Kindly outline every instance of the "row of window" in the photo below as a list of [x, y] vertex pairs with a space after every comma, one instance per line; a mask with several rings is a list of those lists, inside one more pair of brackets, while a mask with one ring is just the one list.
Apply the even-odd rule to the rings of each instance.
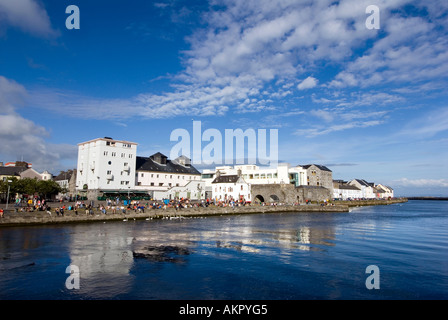
[[[157, 185], [160, 187], [166, 186], [171, 187], [174, 185], [171, 183], [163, 184], [165, 183], [158, 183]], [[150, 186], [156, 186], [156, 183], [152, 182], [151, 181]], [[140, 186], [143, 184], [140, 182], [138, 182], [137, 185]], [[176, 183], [175, 186], [178, 187], [181, 185], [178, 183]]]
[[[149, 177], [150, 174], [150, 178], [163, 178], [163, 177], [167, 180], [169, 175], [169, 179], [173, 179], [173, 175], [164, 174], [144, 173], [140, 172], [139, 175], [141, 178], [148, 177]], [[184, 179], [185, 181], [185, 177], [187, 177], [186, 181], [187, 180], [198, 180], [201, 178], [198, 176], [192, 176], [194, 175], [189, 176], [182, 176], [177, 175], [177, 180], [181, 180], [181, 176], [183, 181]], [[176, 177], [174, 174], [174, 179], [176, 179]]]
[[[116, 142], [114, 141], [106, 141], [106, 145], [109, 146], [116, 146]], [[131, 148], [131, 144], [123, 143], [122, 146], [123, 147], [127, 148]]]
[[[114, 157], [118, 156], [117, 155], [117, 152], [111, 152], [111, 156]], [[106, 156], [110, 155], [109, 154], [109, 151], [104, 151], [103, 155]], [[126, 158], [126, 153], [121, 153], [121, 158]], [[128, 157], [129, 158], [133, 158], [133, 154], [129, 154]]]
[[[227, 192], [232, 192], [234, 191], [234, 187], [219, 187], [219, 191], [222, 192], [220, 191]], [[240, 188], [241, 191], [243, 191], [243, 185], [241, 185]], [[215, 192], [218, 192], [218, 187], [215, 187]]]
[[262, 173], [260, 174], [244, 174], [241, 176], [245, 179], [263, 179], [278, 178], [278, 174], [276, 173], [270, 173], [264, 174], [266, 173]]

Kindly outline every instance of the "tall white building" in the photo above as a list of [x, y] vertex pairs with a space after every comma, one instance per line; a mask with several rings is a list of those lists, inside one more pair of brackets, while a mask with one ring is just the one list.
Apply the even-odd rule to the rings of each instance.
[[117, 140], [107, 137], [103, 138], [99, 138], [78, 144], [78, 157], [76, 187], [77, 191], [91, 199], [96, 199], [96, 197], [105, 193], [124, 193], [129, 192], [135, 189], [136, 159], [137, 143], [127, 141]]

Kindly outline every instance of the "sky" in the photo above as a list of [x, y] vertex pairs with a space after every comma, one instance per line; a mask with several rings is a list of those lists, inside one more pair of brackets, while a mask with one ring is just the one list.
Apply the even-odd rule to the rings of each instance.
[[[193, 121], [200, 121], [202, 130], [215, 129], [224, 135], [225, 129], [278, 130], [278, 160], [295, 166], [314, 163], [329, 166], [335, 179], [351, 180], [355, 178], [390, 185], [398, 196], [434, 195], [448, 197], [448, 101], [447, 97], [448, 51], [448, 1], [378, 0], [305, 1], [299, 0], [159, 0], [155, 1], [73, 0], [0, 0], [0, 162], [22, 160], [30, 162], [38, 172], [47, 170], [56, 175], [59, 171], [76, 167], [78, 143], [106, 136], [138, 143], [137, 155], [147, 157], [159, 151], [167, 155], [177, 142], [170, 139], [171, 133], [178, 128], [193, 132]], [[79, 29], [67, 29], [66, 22], [73, 12], [66, 10], [71, 4], [79, 8]], [[372, 21], [373, 12], [365, 9], [374, 4], [379, 10], [379, 21]], [[378, 28], [367, 27], [366, 21], [376, 23]]]

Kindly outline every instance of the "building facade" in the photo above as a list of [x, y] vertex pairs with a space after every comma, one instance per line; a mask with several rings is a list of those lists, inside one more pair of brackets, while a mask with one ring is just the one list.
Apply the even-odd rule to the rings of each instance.
[[109, 137], [105, 137], [92, 140], [78, 144], [78, 157], [76, 183], [76, 189], [81, 195], [86, 196], [90, 199], [94, 199], [104, 194], [125, 194], [135, 190], [135, 176], [137, 143], [119, 140], [115, 140]]
[[238, 175], [242, 177], [247, 184], [251, 185], [274, 184], [293, 184], [297, 187], [306, 184], [306, 170], [300, 166], [292, 167], [287, 163], [281, 163], [275, 168], [264, 168], [254, 165], [223, 166], [210, 170], [203, 170], [202, 178], [205, 182], [205, 186], [207, 195], [211, 196], [212, 190], [212, 183], [217, 176], [230, 175]]
[[136, 166], [136, 189], [148, 192], [154, 200], [181, 198], [202, 199], [205, 197], [205, 185], [201, 178], [201, 174], [196, 168], [191, 165], [190, 159], [184, 156], [181, 156], [173, 160], [168, 159], [168, 157], [163, 154], [159, 152], [148, 157], [137, 157]]
[[250, 186], [244, 179], [241, 175], [219, 175], [212, 181], [212, 198], [217, 202], [242, 201], [251, 202], [251, 191]]

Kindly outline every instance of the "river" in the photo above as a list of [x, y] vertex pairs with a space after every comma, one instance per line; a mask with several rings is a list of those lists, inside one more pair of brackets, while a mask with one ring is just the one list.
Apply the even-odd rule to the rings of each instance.
[[[298, 213], [256, 214], [164, 220], [102, 222], [44, 226], [0, 228], [0, 300], [25, 299], [29, 300], [44, 299], [56, 300], [79, 299], [222, 300], [374, 299], [448, 299], [448, 201], [410, 201], [402, 204], [353, 208], [349, 213]], [[80, 272], [70, 275], [67, 271], [67, 266], [74, 266]], [[377, 287], [368, 289], [367, 282]], [[370, 271], [369, 266], [374, 266], [376, 271]]]

